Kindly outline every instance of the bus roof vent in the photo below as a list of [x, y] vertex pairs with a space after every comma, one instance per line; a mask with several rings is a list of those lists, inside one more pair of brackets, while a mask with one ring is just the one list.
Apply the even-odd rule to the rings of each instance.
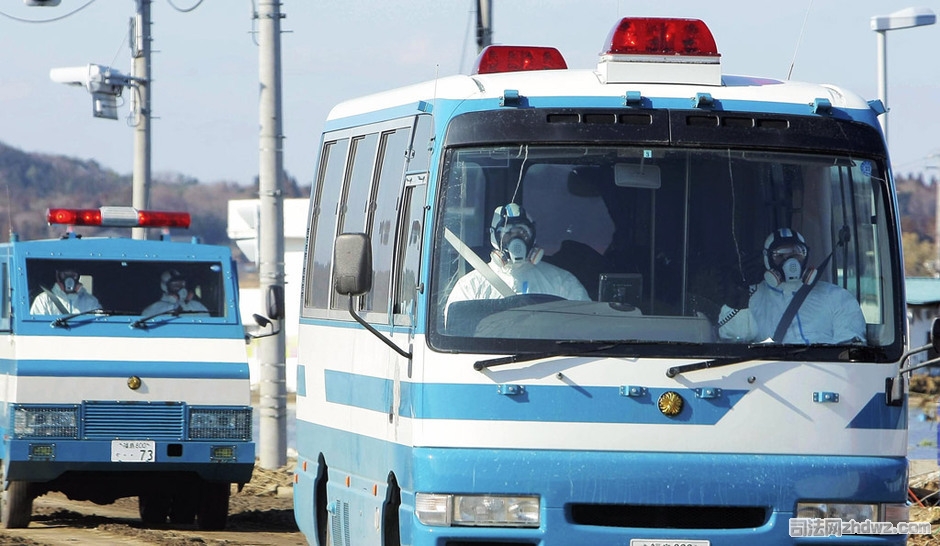
[[711, 31], [703, 21], [697, 19], [642, 17], [629, 17], [621, 19], [611, 30], [598, 63], [597, 71], [604, 83], [661, 83], [721, 85], [720, 55]]

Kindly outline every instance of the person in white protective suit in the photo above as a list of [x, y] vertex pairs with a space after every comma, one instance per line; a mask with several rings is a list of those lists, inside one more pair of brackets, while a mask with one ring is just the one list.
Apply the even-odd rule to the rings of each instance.
[[178, 271], [174, 269], [169, 269], [161, 274], [160, 286], [163, 294], [159, 300], [149, 305], [142, 311], [141, 316], [145, 317], [165, 312], [170, 312], [178, 309], [182, 311], [195, 312], [204, 312], [208, 313], [208, 309], [200, 302], [194, 298], [194, 294], [187, 290], [185, 277]]
[[[782, 228], [776, 230], [766, 238], [763, 251], [765, 269], [764, 280], [753, 289], [747, 308], [738, 310], [723, 305], [719, 319], [719, 335], [721, 339], [745, 342], [775, 342], [793, 344], [828, 344], [863, 343], [866, 339], [866, 321], [857, 300], [846, 290], [838, 286], [821, 280], [814, 282], [817, 271], [807, 265], [809, 249], [802, 235], [794, 230]], [[790, 303], [804, 285], [811, 287], [792, 318], [781, 339], [773, 338]]]
[[[588, 293], [574, 275], [549, 263], [541, 261], [544, 251], [535, 245], [535, 224], [519, 204], [511, 203], [497, 207], [492, 218], [490, 230], [492, 250], [488, 268], [516, 294], [548, 294], [571, 300], [590, 300]], [[501, 298], [504, 294], [487, 279], [487, 275], [475, 269], [458, 280], [448, 298], [447, 306], [458, 301]]]
[[36, 315], [46, 314], [51, 315], [57, 314], [62, 315], [92, 311], [101, 307], [97, 298], [88, 292], [79, 281], [80, 275], [78, 271], [70, 267], [64, 267], [56, 272], [56, 280], [51, 289], [43, 287], [43, 291], [34, 299], [30, 309], [30, 313]]

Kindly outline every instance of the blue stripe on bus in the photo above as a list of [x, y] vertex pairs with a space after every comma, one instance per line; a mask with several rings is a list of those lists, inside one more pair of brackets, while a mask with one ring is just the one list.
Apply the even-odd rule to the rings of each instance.
[[[692, 504], [707, 503], [773, 506], [782, 511], [791, 510], [797, 499], [896, 499], [902, 503], [905, 497], [907, 463], [905, 457], [875, 457], [808, 455], [776, 455], [607, 451], [467, 448], [414, 448], [298, 419], [296, 434], [298, 452], [315, 463], [318, 453], [323, 453], [327, 464], [341, 475], [346, 472], [372, 480], [384, 480], [390, 470], [395, 472], [402, 489], [445, 492], [456, 491], [466, 492], [468, 484], [473, 484], [472, 491], [495, 492], [499, 491], [552, 493], [555, 502], [569, 502], [575, 497], [589, 500], [597, 497], [597, 487], [602, 487], [611, 495], [606, 502], [636, 502], [647, 505], [650, 498], [658, 498], [660, 503]], [[316, 473], [316, 465], [309, 465], [308, 472]]]
[[[674, 417], [668, 417], [659, 412], [656, 403], [661, 395], [669, 389], [650, 389], [641, 397], [621, 396], [619, 387], [527, 386], [524, 393], [517, 395], [499, 394], [497, 385], [448, 384], [421, 384], [402, 382], [398, 412], [406, 417], [430, 419], [569, 422], [714, 425], [749, 391], [722, 389], [720, 397], [713, 399], [698, 398], [693, 389], [675, 389], [685, 400], [684, 410]], [[330, 402], [388, 414], [392, 404], [393, 384], [389, 379], [325, 370], [326, 399]], [[907, 425], [905, 408], [884, 405], [883, 395], [876, 394], [848, 424], [846, 428], [866, 429], [903, 430]]]
[[[402, 381], [399, 413], [406, 417], [426, 419], [608, 423], [672, 424], [715, 425], [748, 391], [722, 388], [720, 397], [709, 399], [699, 398], [693, 389], [648, 389], [642, 397], [621, 396], [620, 387], [526, 385], [523, 393], [516, 395], [499, 394], [496, 384], [419, 384]], [[380, 412], [389, 413], [393, 398], [393, 383], [390, 379], [326, 370], [324, 376], [326, 396], [328, 402]], [[684, 400], [683, 410], [673, 418], [662, 415], [657, 406], [658, 398], [668, 390], [678, 392]]]
[[853, 429], [879, 429], [902, 430], [907, 428], [907, 406], [888, 406], [885, 402], [885, 395], [877, 392], [849, 423], [846, 428]]
[[192, 362], [140, 361], [126, 362], [120, 361], [76, 360], [22, 360], [0, 359], [0, 374], [15, 375], [19, 377], [125, 377], [129, 374], [140, 375], [152, 378], [201, 379], [249, 379], [249, 368], [247, 362], [224, 363], [216, 362]]
[[305, 366], [298, 363], [296, 371], [296, 396], [302, 397], [307, 395], [306, 382], [306, 373]]

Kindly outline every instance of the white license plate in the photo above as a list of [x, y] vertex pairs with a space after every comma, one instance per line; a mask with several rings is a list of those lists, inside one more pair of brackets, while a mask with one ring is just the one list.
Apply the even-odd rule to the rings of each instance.
[[155, 441], [129, 441], [113, 440], [111, 443], [111, 462], [155, 462]]
[[632, 539], [629, 546], [710, 546], [710, 540], [692, 540], [670, 539]]

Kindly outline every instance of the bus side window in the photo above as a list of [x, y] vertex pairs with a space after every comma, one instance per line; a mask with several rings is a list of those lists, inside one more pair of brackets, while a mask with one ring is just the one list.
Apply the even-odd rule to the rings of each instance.
[[[357, 233], [365, 231], [365, 221], [369, 194], [375, 166], [379, 138], [377, 132], [351, 139], [350, 162], [347, 166], [347, 173], [342, 196], [339, 203], [338, 228], [334, 236], [343, 233]], [[348, 308], [348, 297], [333, 293], [331, 308], [341, 310]]]
[[310, 234], [313, 246], [308, 250], [304, 308], [326, 309], [332, 292], [331, 276], [333, 244], [336, 234], [336, 220], [349, 143], [348, 138], [325, 143], [321, 155], [321, 165], [312, 207]]
[[[423, 182], [427, 176], [411, 176], [406, 179], [406, 187], [403, 200], [404, 208], [401, 218], [399, 237], [398, 259], [396, 275], [396, 287], [394, 313], [394, 324], [412, 326], [414, 320], [417, 298], [420, 267], [420, 255], [424, 229], [425, 204], [427, 187]], [[419, 185], [410, 185], [421, 180]]]
[[431, 115], [421, 115], [417, 117], [411, 146], [410, 157], [407, 168], [409, 172], [417, 172], [430, 170], [430, 164], [432, 147], [433, 123]]
[[374, 274], [372, 290], [362, 298], [363, 310], [381, 313], [387, 316], [389, 312], [392, 270], [394, 254], [394, 228], [399, 207], [397, 201], [401, 193], [401, 187], [405, 165], [405, 156], [410, 136], [410, 128], [402, 128], [383, 133], [379, 149], [379, 171], [375, 177], [375, 184], [370, 202], [370, 211], [369, 233], [371, 237]]

